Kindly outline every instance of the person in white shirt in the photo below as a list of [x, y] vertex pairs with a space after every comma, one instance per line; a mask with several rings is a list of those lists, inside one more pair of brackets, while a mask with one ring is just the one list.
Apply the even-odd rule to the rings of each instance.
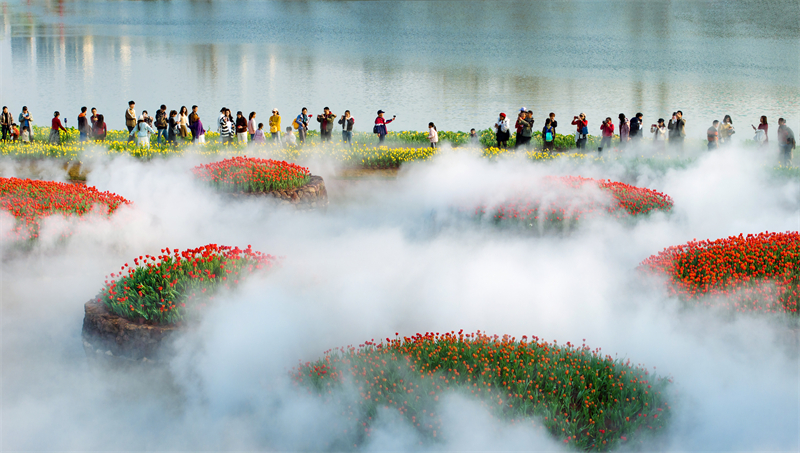
[[292, 146], [296, 146], [296, 139], [294, 134], [293, 129], [291, 126], [287, 126], [289, 127], [286, 127], [286, 132], [283, 138], [285, 139], [285, 144], [287, 147]]
[[438, 137], [438, 131], [434, 123], [430, 122], [428, 126], [429, 128], [428, 138], [429, 138], [431, 144], [431, 148], [436, 148], [439, 140]]
[[505, 113], [500, 113], [498, 120], [494, 125], [496, 136], [497, 144], [498, 148], [503, 148], [507, 147], [507, 143], [510, 137], [510, 125]]
[[653, 133], [654, 147], [657, 149], [665, 149], [667, 127], [663, 118], [660, 118], [657, 124], [651, 125], [650, 132]]
[[143, 147], [150, 148], [150, 138], [151, 134], [155, 134], [156, 130], [148, 124], [145, 120], [140, 118], [137, 124], [130, 133], [130, 137], [131, 136], [135, 137], [137, 145]]

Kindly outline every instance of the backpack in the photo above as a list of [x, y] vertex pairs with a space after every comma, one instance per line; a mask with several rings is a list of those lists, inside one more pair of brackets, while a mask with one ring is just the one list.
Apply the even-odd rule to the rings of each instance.
[[158, 110], [156, 114], [156, 127], [160, 129], [163, 129], [167, 127], [166, 120], [166, 112], [161, 111], [163, 110]]
[[580, 134], [582, 139], [583, 139], [587, 138], [588, 134], [588, 128], [587, 126], [583, 126]]
[[292, 125], [295, 130], [298, 130], [300, 127], [299, 123], [298, 123], [296, 118], [292, 121]]

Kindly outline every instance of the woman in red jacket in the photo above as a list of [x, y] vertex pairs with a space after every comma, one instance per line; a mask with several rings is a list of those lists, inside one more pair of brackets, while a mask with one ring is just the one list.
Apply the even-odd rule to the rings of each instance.
[[585, 149], [587, 139], [588, 135], [588, 122], [584, 113], [581, 113], [577, 116], [575, 116], [571, 124], [576, 126], [577, 129], [575, 137], [576, 141], [576, 147], [580, 149]]

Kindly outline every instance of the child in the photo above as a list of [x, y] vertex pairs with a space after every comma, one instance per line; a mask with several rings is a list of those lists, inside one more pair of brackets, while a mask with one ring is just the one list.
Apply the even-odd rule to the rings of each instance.
[[31, 142], [31, 138], [30, 129], [28, 125], [24, 125], [22, 130], [21, 137], [21, 141], [26, 144]]
[[253, 139], [253, 143], [265, 144], [266, 143], [266, 139], [264, 131], [264, 126], [263, 122], [258, 124], [258, 129], [255, 131]]
[[428, 137], [429, 139], [431, 144], [431, 148], [435, 149], [437, 147], [438, 139], [438, 131], [434, 123], [430, 122], [428, 126], [429, 128], [429, 132]]
[[286, 132], [284, 137], [286, 142], [286, 146], [296, 146], [296, 141], [292, 126], [288, 126], [287, 128], [286, 126]]
[[16, 123], [12, 123], [11, 132], [11, 140], [14, 141], [18, 141], [20, 136], [20, 131], [18, 126]]
[[480, 138], [477, 134], [476, 129], [472, 128], [470, 131], [469, 140], [470, 138], [470, 145], [473, 146], [478, 146], [480, 143]]

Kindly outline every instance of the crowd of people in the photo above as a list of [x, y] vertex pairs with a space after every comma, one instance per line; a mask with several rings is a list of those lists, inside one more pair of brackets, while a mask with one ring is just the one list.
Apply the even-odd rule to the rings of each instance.
[[[230, 109], [223, 107], [216, 121], [216, 128], [222, 143], [265, 143], [269, 140], [280, 144], [293, 145], [304, 144], [314, 117], [304, 106], [288, 127], [282, 128], [282, 118], [277, 108], [273, 109], [267, 123], [268, 132], [263, 123], [256, 120], [257, 112], [251, 112], [246, 116], [239, 110], [234, 117]], [[166, 105], [161, 105], [152, 117], [146, 110], [137, 115], [134, 101], [130, 101], [125, 112], [125, 122], [129, 135], [128, 140], [149, 148], [151, 136], [155, 135], [158, 144], [176, 144], [179, 139], [204, 144], [206, 130], [200, 118], [197, 105], [168, 111]], [[604, 118], [599, 127], [601, 140], [596, 152], [601, 153], [615, 144], [619, 150], [642, 139], [646, 133], [643, 113], [638, 113], [631, 118], [620, 112], [616, 127], [611, 117]], [[661, 117], [648, 128], [655, 148], [663, 149], [668, 145], [682, 151], [686, 132], [686, 121], [681, 110], [674, 112], [668, 122]], [[355, 120], [348, 109], [339, 117], [326, 106], [316, 118], [322, 143], [330, 141], [336, 124], [341, 127], [342, 141], [351, 147]], [[24, 105], [16, 123], [8, 108], [4, 106], [0, 120], [3, 140], [17, 140], [31, 143], [33, 118]], [[77, 119], [80, 140], [105, 140], [108, 130], [102, 114], [98, 114], [96, 108], [82, 107]], [[725, 115], [722, 121], [714, 120], [707, 132], [707, 148], [711, 151], [730, 144], [735, 133], [731, 116]], [[515, 148], [531, 146], [535, 121], [532, 110], [521, 107], [514, 124]], [[777, 140], [783, 163], [790, 163], [796, 143], [793, 131], [787, 126], [784, 117], [778, 120]], [[545, 153], [555, 151], [557, 121], [553, 112], [545, 120], [541, 132], [542, 148]], [[575, 147], [585, 151], [589, 135], [589, 123], [584, 112], [573, 117], [570, 124], [575, 127]], [[498, 148], [507, 148], [512, 135], [512, 129], [506, 113], [501, 113], [493, 127]], [[372, 132], [378, 137], [378, 144], [382, 144], [388, 132], [388, 127], [397, 117], [385, 118], [385, 111], [378, 109]], [[761, 116], [758, 126], [752, 125], [755, 134], [753, 139], [763, 147], [769, 145], [769, 124], [766, 116]], [[53, 144], [60, 144], [60, 132], [66, 129], [60, 118], [60, 112], [53, 113], [48, 141]], [[439, 135], [436, 126], [432, 121], [428, 126], [428, 138], [432, 148], [438, 147]], [[474, 128], [470, 130], [470, 143], [479, 144], [480, 139]]]
[[[652, 136], [652, 145], [657, 149], [665, 149], [668, 144], [682, 152], [684, 144], [686, 121], [681, 110], [674, 111], [668, 123], [662, 118], [651, 124], [649, 131]], [[616, 144], [618, 149], [624, 149], [630, 144], [635, 144], [644, 137], [646, 129], [642, 112], [629, 119], [623, 112], [619, 114], [616, 132], [619, 138]], [[714, 120], [707, 134], [707, 150], [713, 150], [732, 143], [732, 136], [736, 133], [731, 115], [724, 115], [722, 122]], [[529, 146], [534, 135], [534, 120], [532, 111], [523, 107], [519, 110], [514, 126], [516, 133], [515, 147]], [[787, 126], [785, 118], [779, 118], [778, 123], [777, 137], [782, 163], [790, 163], [796, 142], [793, 131]], [[571, 125], [575, 126], [575, 148], [585, 150], [589, 134], [589, 124], [585, 114], [581, 113], [573, 117]], [[500, 113], [497, 121], [493, 127], [498, 148], [506, 148], [512, 135], [510, 121], [505, 113]], [[557, 122], [552, 111], [545, 120], [541, 133], [543, 151], [548, 152], [554, 150], [555, 145]], [[611, 117], [607, 117], [600, 123], [601, 142], [596, 151], [600, 154], [611, 146], [615, 135], [615, 125]], [[753, 140], [763, 148], [769, 145], [769, 129], [767, 117], [761, 116], [758, 126], [751, 125], [755, 133]]]

